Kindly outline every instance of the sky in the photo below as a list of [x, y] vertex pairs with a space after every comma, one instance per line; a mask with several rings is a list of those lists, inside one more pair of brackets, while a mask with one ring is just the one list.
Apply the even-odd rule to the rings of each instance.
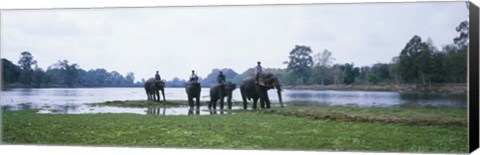
[[88, 9], [22, 10], [6, 10], [1, 12], [0, 42], [1, 48], [0, 56], [16, 63], [22, 51], [30, 51], [40, 67], [44, 69], [60, 60], [66, 59], [71, 63], [75, 63], [85, 70], [103, 68], [109, 71], [116, 71], [124, 75], [129, 72], [134, 72], [137, 81], [153, 77], [157, 69], [164, 80], [170, 80], [175, 77], [187, 79], [192, 70], [196, 70], [199, 76], [204, 77], [215, 68], [231, 68], [239, 73], [255, 66], [257, 61], [261, 61], [265, 68], [287, 68], [282, 62], [287, 61], [289, 52], [297, 45], [310, 46], [314, 54], [326, 49], [331, 51], [336, 63], [353, 63], [357, 66], [371, 65], [375, 63], [387, 63], [403, 49], [405, 45], [414, 35], [419, 35], [423, 40], [431, 39], [437, 48], [453, 43], [452, 39], [458, 35], [455, 28], [459, 23], [468, 19], [468, 11], [464, 2], [423, 2], [421, 3], [379, 3], [355, 4], [278, 5], [242, 6], [186, 7], [122, 8]]

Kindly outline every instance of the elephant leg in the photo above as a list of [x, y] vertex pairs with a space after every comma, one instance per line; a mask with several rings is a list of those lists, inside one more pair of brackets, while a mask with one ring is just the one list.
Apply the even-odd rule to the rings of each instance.
[[200, 105], [200, 98], [198, 95], [196, 98], [196, 108], [199, 109]]
[[220, 98], [220, 109], [223, 110], [224, 106], [224, 98], [222, 98], [224, 97]]
[[231, 98], [232, 100], [232, 96], [230, 93], [227, 99], [228, 107], [229, 111], [230, 110], [232, 109], [232, 103]]
[[211, 98], [210, 101], [208, 103], [208, 109], [211, 109], [213, 102], [213, 100]]
[[261, 96], [260, 101], [260, 108], [263, 109], [265, 108], [265, 102], [263, 98]]
[[146, 95], [147, 93], [147, 100], [150, 101], [150, 94], [147, 90]]
[[165, 92], [164, 94], [164, 89], [160, 90], [162, 91], [163, 100], [166, 104]]
[[241, 94], [243, 103], [243, 109], [246, 110], [247, 108], [247, 103], [246, 96], [244, 92], [243, 88], [242, 86], [240, 90]]
[[270, 109], [270, 102], [268, 94], [265, 94], [265, 101], [264, 99], [266, 106], [267, 107], [265, 108]]
[[256, 109], [257, 108], [257, 104], [258, 98], [253, 98], [253, 104], [252, 109]]
[[188, 103], [190, 107], [190, 109], [193, 109], [193, 105], [194, 107], [193, 102], [193, 97], [190, 95], [188, 95]]
[[216, 106], [217, 100], [213, 100], [211, 104], [212, 104], [213, 109], [216, 110]]
[[156, 100], [158, 102], [160, 102], [160, 93], [157, 89], [155, 92]]

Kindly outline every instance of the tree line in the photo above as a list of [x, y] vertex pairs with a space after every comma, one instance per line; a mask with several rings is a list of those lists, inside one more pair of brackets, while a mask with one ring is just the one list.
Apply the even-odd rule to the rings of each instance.
[[134, 82], [134, 73], [130, 72], [124, 76], [115, 71], [109, 72], [103, 68], [93, 69], [87, 71], [82, 69], [75, 63], [71, 64], [68, 60], [60, 60], [56, 63], [50, 66], [45, 70], [37, 66], [37, 62], [31, 53], [27, 51], [25, 51], [20, 54], [20, 58], [17, 65], [9, 60], [2, 58], [2, 85], [5, 87], [76, 87], [124, 87], [137, 86], [142, 84]]
[[[297, 45], [290, 51], [287, 61], [283, 61], [287, 68], [266, 68], [266, 72], [274, 73], [283, 85], [348, 85], [355, 84], [359, 85], [412, 84], [423, 85], [435, 83], [467, 83], [467, 72], [468, 22], [464, 20], [454, 29], [459, 33], [457, 37], [453, 38], [453, 43], [446, 45], [440, 50], [434, 46], [431, 39], [424, 40], [417, 35], [412, 37], [398, 55], [393, 57], [389, 63], [377, 63], [370, 66], [357, 66], [353, 63], [334, 63], [333, 52], [325, 49], [315, 54], [309, 46]], [[20, 59], [17, 65], [6, 59], [2, 59], [2, 86], [23, 87], [110, 87], [143, 86], [145, 79], [134, 83], [135, 76], [131, 71], [124, 76], [115, 71], [109, 72], [102, 68], [88, 71], [82, 69], [76, 64], [70, 64], [67, 60], [59, 61], [46, 69], [39, 68], [31, 53], [25, 51], [20, 54]], [[243, 78], [254, 73], [253, 67], [239, 74], [230, 68], [214, 69], [204, 78], [199, 79], [203, 86], [209, 86], [216, 83], [216, 78], [220, 70], [224, 72], [228, 80], [238, 84]], [[177, 77], [166, 81], [166, 87], [183, 87], [186, 81]]]
[[288, 85], [309, 85], [316, 84], [321, 85], [342, 84], [346, 85], [355, 84], [412, 84], [425, 85], [435, 83], [467, 83], [467, 59], [468, 37], [468, 21], [463, 21], [454, 29], [459, 33], [457, 37], [453, 38], [453, 43], [445, 46], [440, 50], [433, 46], [432, 40], [428, 39], [426, 41], [417, 35], [413, 36], [407, 43], [397, 56], [393, 57], [390, 63], [377, 63], [371, 66], [355, 66], [354, 63], [336, 64], [333, 63], [335, 59], [330, 51], [326, 50], [312, 55], [312, 49], [307, 46], [301, 46], [297, 45], [289, 54], [289, 60], [284, 62], [288, 67], [284, 70], [276, 71], [281, 78], [282, 82]]

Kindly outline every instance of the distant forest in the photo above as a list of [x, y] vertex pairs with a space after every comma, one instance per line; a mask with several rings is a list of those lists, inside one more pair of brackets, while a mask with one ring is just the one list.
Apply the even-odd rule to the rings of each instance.
[[[353, 62], [344, 64], [334, 63], [335, 59], [332, 52], [326, 49], [314, 54], [309, 46], [301, 45], [295, 46], [288, 55], [288, 60], [283, 62], [287, 67], [282, 69], [266, 68], [266, 72], [274, 73], [283, 85], [365, 85], [418, 84], [425, 85], [435, 83], [467, 83], [467, 71], [468, 25], [468, 21], [463, 21], [455, 29], [458, 33], [457, 37], [453, 38], [453, 42], [439, 49], [433, 46], [433, 42], [429, 39], [425, 40], [416, 35], [411, 38], [397, 56], [393, 57], [390, 63], [377, 63], [370, 66], [355, 66]], [[134, 73], [130, 72], [124, 76], [114, 70], [110, 72], [102, 68], [89, 70], [83, 70], [76, 63], [71, 64], [68, 60], [59, 61], [44, 70], [38, 67], [37, 62], [29, 51], [20, 53], [20, 59], [16, 64], [6, 59], [2, 59], [2, 87], [75, 87], [136, 87], [143, 86], [145, 79], [135, 82]], [[209, 86], [215, 83], [218, 72], [222, 70], [226, 76], [227, 80], [239, 84], [244, 77], [254, 73], [253, 67], [240, 74], [231, 69], [213, 69], [206, 77], [199, 80], [203, 86]], [[183, 87], [186, 81], [177, 77], [166, 81], [166, 87]]]

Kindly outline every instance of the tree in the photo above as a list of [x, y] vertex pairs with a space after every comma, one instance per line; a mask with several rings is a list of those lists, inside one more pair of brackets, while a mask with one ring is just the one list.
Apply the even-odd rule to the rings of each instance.
[[459, 26], [457, 26], [455, 30], [459, 33], [459, 36], [455, 37], [453, 40], [455, 44], [456, 45], [460, 48], [464, 48], [468, 47], [469, 42], [468, 41], [468, 37], [469, 23], [468, 21], [464, 21], [460, 23]]
[[33, 57], [31, 53], [27, 51], [25, 51], [20, 54], [20, 58], [18, 62], [18, 63], [20, 66], [22, 70], [32, 70], [32, 66], [37, 65], [37, 61], [33, 59]]
[[2, 81], [3, 85], [17, 82], [20, 77], [21, 72], [21, 68], [14, 64], [10, 61], [2, 58], [1, 60], [2, 70]]
[[395, 57], [393, 57], [391, 61], [392, 61], [392, 65], [390, 67], [391, 76], [392, 76], [395, 82], [395, 84], [400, 84], [400, 80], [399, 65], [399, 57], [397, 56]]
[[128, 72], [125, 78], [127, 85], [131, 86], [132, 84], [133, 86], [135, 77], [133, 72], [129, 72], [129, 74]]
[[37, 61], [34, 60], [32, 55], [30, 52], [26, 51], [25, 51], [20, 54], [20, 58], [18, 62], [19, 65], [22, 70], [20, 80], [21, 78], [21, 83], [27, 85], [31, 85], [32, 80], [33, 72], [32, 66], [36, 66], [37, 65]]
[[287, 64], [287, 70], [293, 72], [299, 79], [301, 86], [304, 82], [306, 77], [308, 77], [308, 74], [313, 64], [313, 59], [311, 55], [312, 51], [309, 46], [302, 46], [296, 45], [294, 49], [290, 52], [289, 56], [289, 60], [288, 62], [284, 62], [284, 64]]
[[468, 37], [469, 24], [468, 21], [463, 21], [456, 27], [456, 31], [460, 34], [459, 35], [453, 39], [455, 46], [447, 50], [447, 66], [449, 66], [451, 70], [450, 69], [450, 74], [456, 75], [455, 77], [451, 79], [452, 82], [463, 83], [465, 83], [467, 78], [467, 55], [469, 42]]
[[399, 73], [403, 80], [407, 82], [413, 82], [413, 81], [417, 82], [418, 74], [418, 67], [415, 63], [415, 59], [417, 58], [422, 47], [422, 41], [420, 37], [416, 35], [406, 44], [406, 45], [399, 55]]
[[336, 58], [332, 57], [332, 53], [330, 52], [326, 49], [324, 49], [323, 52], [319, 53], [321, 52], [315, 54], [314, 57], [315, 66], [321, 66], [330, 67], [335, 59]]
[[69, 64], [68, 60], [59, 61], [61, 60], [59, 60], [57, 64], [60, 68], [63, 73], [64, 81], [67, 86], [71, 87], [75, 85], [75, 84], [79, 84], [78, 82], [79, 78], [78, 73], [79, 75], [79, 68], [77, 64], [75, 64], [69, 65]]
[[346, 75], [345, 74], [344, 70], [345, 66], [340, 64], [336, 64], [332, 66], [333, 70], [333, 74], [334, 76], [333, 80], [335, 85], [337, 85], [344, 82], [342, 81], [344, 80]]
[[35, 88], [36, 87], [41, 87], [41, 85], [45, 83], [45, 72], [43, 71], [44, 70], [38, 67], [35, 67], [34, 71], [33, 72], [33, 77], [32, 82]]
[[326, 84], [325, 83], [325, 81], [331, 74], [330, 69], [331, 71], [331, 66], [335, 58], [332, 57], [332, 53], [325, 49], [322, 53], [316, 53], [314, 56], [314, 62], [315, 64], [313, 68], [312, 69], [312, 73], [311, 78], [310, 78], [313, 83], [318, 83], [322, 85]]
[[343, 70], [345, 74], [344, 81], [343, 79], [344, 84], [348, 85], [353, 83], [355, 80], [355, 78], [359, 76], [359, 69], [358, 67], [354, 67], [354, 65], [355, 64], [351, 63], [352, 64], [346, 63], [344, 66]]
[[420, 49], [417, 57], [415, 58], [414, 63], [418, 68], [418, 77], [416, 78], [422, 82], [422, 84], [430, 83], [430, 79], [432, 74], [433, 60], [433, 54], [436, 50], [431, 40], [429, 39], [426, 43], [422, 42], [420, 46]]

